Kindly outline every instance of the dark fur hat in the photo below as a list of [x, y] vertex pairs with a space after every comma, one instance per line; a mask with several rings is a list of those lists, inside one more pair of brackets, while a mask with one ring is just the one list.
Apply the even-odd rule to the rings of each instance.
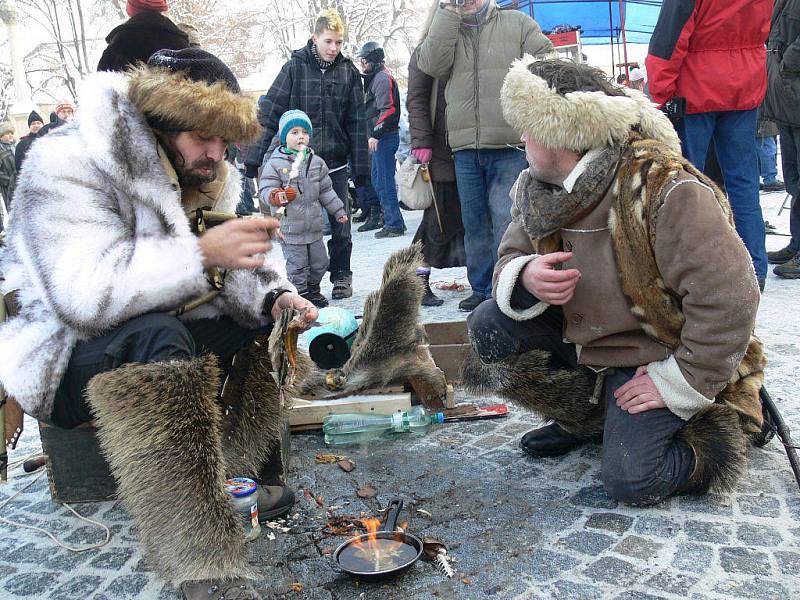
[[260, 127], [257, 121], [255, 103], [242, 94], [235, 76], [223, 62], [208, 52], [195, 48], [180, 50], [160, 50], [149, 59], [148, 64], [135, 68], [130, 72], [129, 99], [145, 116], [153, 127], [167, 131], [183, 131], [198, 130], [210, 135], [220, 136], [227, 141], [250, 141], [260, 135]]

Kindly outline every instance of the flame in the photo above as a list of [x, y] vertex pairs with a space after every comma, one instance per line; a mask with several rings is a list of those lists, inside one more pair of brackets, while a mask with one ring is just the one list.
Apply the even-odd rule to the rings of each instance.
[[405, 544], [400, 536], [394, 539], [378, 538], [378, 532], [382, 521], [376, 518], [367, 518], [359, 520], [368, 532], [361, 540], [359, 535], [353, 541], [352, 546], [358, 558], [371, 565], [373, 572], [377, 572], [395, 566], [402, 553]]

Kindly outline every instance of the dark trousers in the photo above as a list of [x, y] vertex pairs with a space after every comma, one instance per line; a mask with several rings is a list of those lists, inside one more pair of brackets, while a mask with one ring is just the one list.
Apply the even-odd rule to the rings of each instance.
[[[335, 217], [326, 211], [331, 226], [331, 237], [327, 244], [328, 251], [330, 279], [332, 283], [343, 279], [349, 282], [352, 278], [352, 272], [350, 266], [352, 250], [351, 224], [350, 220], [343, 224], [338, 222]], [[330, 173], [333, 189], [345, 206], [349, 218], [351, 213], [351, 205], [348, 186], [348, 171], [346, 167]]]
[[72, 428], [93, 418], [84, 393], [89, 380], [97, 374], [115, 369], [127, 363], [148, 363], [173, 360], [186, 359], [208, 353], [216, 354], [223, 371], [228, 369], [235, 354], [248, 345], [259, 335], [269, 332], [267, 327], [259, 330], [243, 328], [229, 318], [203, 319], [185, 323], [174, 317], [161, 313], [151, 313], [129, 320], [107, 334], [78, 343], [73, 350], [66, 372], [56, 393], [53, 412], [49, 421], [54, 425], [64, 428]]
[[791, 127], [780, 125], [779, 127], [783, 176], [787, 191], [793, 199], [790, 211], [790, 226], [791, 238], [790, 247], [796, 251], [800, 251], [800, 204], [797, 200], [800, 190], [800, 127]]
[[[607, 373], [604, 390], [606, 410], [603, 437], [601, 478], [608, 494], [621, 501], [632, 504], [654, 504], [681, 490], [692, 473], [695, 462], [694, 453], [688, 446], [674, 440], [675, 433], [686, 423], [666, 408], [631, 414], [617, 407], [614, 392], [634, 376], [636, 365], [629, 368], [617, 368]], [[551, 307], [538, 317], [522, 322], [513, 320], [502, 313], [493, 299], [478, 306], [468, 317], [468, 326], [472, 344], [480, 358], [487, 363], [496, 362], [510, 356], [537, 349], [551, 352], [551, 368], [577, 368], [577, 357], [575, 345], [563, 341], [563, 314], [559, 308]]]

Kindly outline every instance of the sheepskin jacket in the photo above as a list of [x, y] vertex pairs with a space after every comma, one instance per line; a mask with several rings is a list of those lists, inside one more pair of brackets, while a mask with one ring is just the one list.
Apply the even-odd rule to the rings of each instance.
[[519, 321], [536, 317], [548, 307], [543, 301], [530, 306], [515, 306], [511, 296], [524, 266], [538, 255], [561, 250], [573, 251], [573, 257], [563, 268], [577, 268], [583, 274], [572, 299], [564, 305], [564, 337], [578, 346], [580, 363], [594, 367], [636, 367], [644, 364], [670, 410], [686, 420], [715, 400], [726, 403], [739, 412], [744, 430], [751, 434], [761, 428], [761, 412], [758, 394], [763, 376], [764, 359], [761, 344], [752, 335], [760, 295], [749, 255], [736, 233], [728, 200], [710, 181], [664, 144], [651, 140], [637, 140], [625, 146], [613, 181], [594, 208], [547, 237], [532, 240], [523, 225], [521, 204], [531, 201], [525, 195], [525, 171], [513, 189], [512, 221], [499, 247], [500, 258], [495, 269], [495, 297], [502, 312]]
[[[212, 290], [204, 270], [197, 238], [192, 234], [182, 201], [182, 191], [161, 163], [155, 138], [144, 118], [128, 99], [128, 78], [118, 73], [99, 73], [85, 80], [77, 121], [51, 132], [31, 147], [15, 197], [14, 215], [0, 260], [3, 291], [17, 290], [20, 313], [0, 326], [0, 384], [32, 416], [46, 420], [52, 412], [53, 398], [77, 341], [96, 337], [141, 314], [172, 310]], [[261, 269], [229, 271], [221, 294], [212, 302], [184, 314], [182, 320], [228, 315], [245, 327], [267, 326], [271, 318], [262, 314], [263, 297], [275, 287], [295, 289], [287, 280], [279, 249], [272, 248]], [[232, 213], [240, 196], [240, 178], [234, 168], [223, 162], [222, 185], [218, 185], [213, 209]]]

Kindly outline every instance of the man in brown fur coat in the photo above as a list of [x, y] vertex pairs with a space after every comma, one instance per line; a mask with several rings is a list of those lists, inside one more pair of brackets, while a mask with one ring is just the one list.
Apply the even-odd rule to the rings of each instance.
[[758, 435], [763, 424], [759, 396], [764, 364], [761, 344], [752, 336], [759, 299], [758, 286], [747, 250], [734, 229], [729, 204], [716, 187], [680, 155], [679, 141], [669, 122], [640, 92], [612, 87], [599, 70], [565, 61], [535, 61], [526, 57], [513, 65], [502, 87], [504, 117], [522, 134], [530, 168], [522, 173], [512, 191], [512, 221], [501, 243], [495, 274], [494, 299], [481, 305], [468, 320], [475, 354], [464, 366], [467, 384], [509, 397], [554, 422], [524, 435], [521, 447], [533, 457], [558, 456], [589, 441], [602, 439], [602, 480], [608, 493], [620, 501], [641, 505], [656, 503], [670, 495], [730, 488], [742, 470], [748, 435]]
[[126, 73], [98, 73], [84, 81], [78, 117], [31, 146], [15, 198], [18, 207], [0, 258], [3, 290], [17, 298], [19, 313], [0, 325], [0, 384], [30, 415], [65, 429], [95, 419], [100, 442], [118, 485], [119, 495], [136, 526], [151, 567], [180, 586], [187, 599], [259, 599], [246, 577], [251, 575], [241, 522], [223, 488], [226, 477], [259, 478], [258, 515], [260, 521], [287, 513], [295, 498], [286, 485], [271, 485], [265, 466], [279, 447], [281, 408], [264, 338], [285, 308], [307, 309], [306, 317], [316, 319], [316, 308], [298, 295], [287, 277], [281, 256], [271, 248], [270, 231], [278, 227], [276, 219], [230, 219], [197, 235], [189, 228], [200, 208], [232, 215], [240, 194], [239, 174], [223, 159], [226, 143], [255, 137], [259, 132], [253, 102], [243, 95], [233, 74], [218, 58], [200, 49], [160, 50], [146, 64]]

